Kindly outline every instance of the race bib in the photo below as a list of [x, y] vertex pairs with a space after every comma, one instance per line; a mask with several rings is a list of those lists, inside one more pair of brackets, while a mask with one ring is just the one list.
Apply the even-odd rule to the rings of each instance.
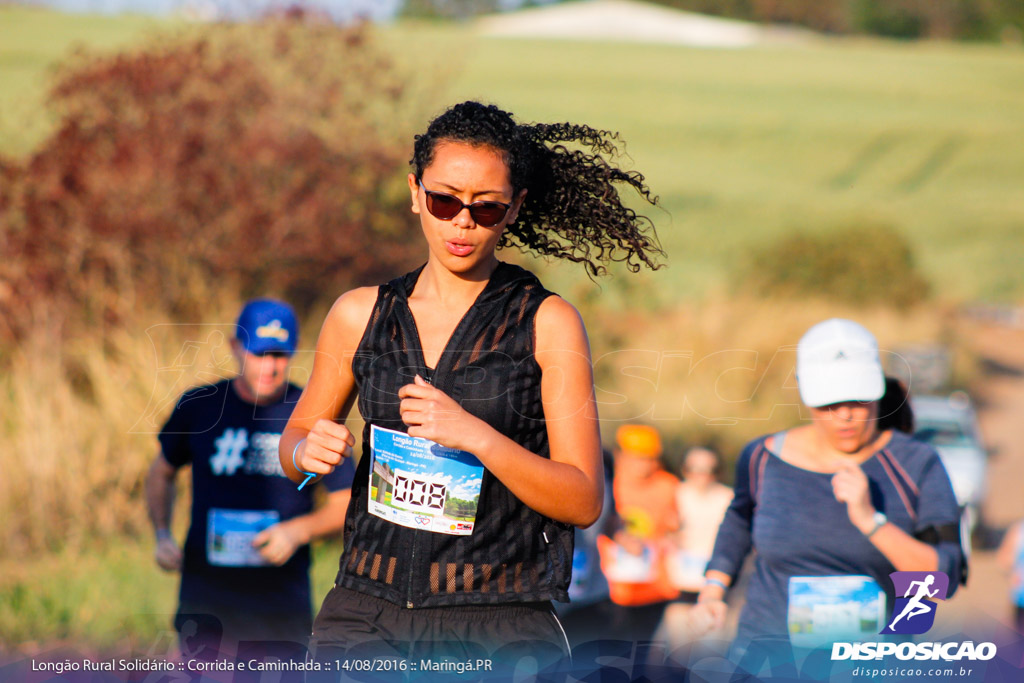
[[812, 648], [830, 644], [837, 641], [855, 641], [875, 638], [884, 625], [886, 606], [885, 594], [872, 578], [865, 576], [830, 576], [826, 577], [791, 577], [789, 581], [788, 624], [791, 642], [794, 646]]
[[430, 440], [375, 426], [371, 427], [371, 451], [369, 513], [402, 526], [453, 535], [469, 535], [473, 532], [480, 494], [484, 467], [474, 454], [442, 446]]
[[655, 580], [655, 573], [654, 550], [649, 546], [644, 546], [642, 551], [639, 555], [629, 552], [622, 546], [616, 543], [613, 547], [613, 553], [605, 564], [606, 578], [610, 581], [622, 583], [649, 583]]
[[684, 550], [678, 550], [669, 557], [668, 570], [669, 576], [674, 586], [679, 589], [689, 591], [698, 591], [704, 586], [704, 573], [710, 558], [704, 555]]
[[207, 560], [210, 565], [235, 567], [252, 566], [265, 566], [269, 564], [251, 544], [258, 533], [280, 521], [278, 511], [255, 511], [211, 508], [208, 512], [207, 535]]

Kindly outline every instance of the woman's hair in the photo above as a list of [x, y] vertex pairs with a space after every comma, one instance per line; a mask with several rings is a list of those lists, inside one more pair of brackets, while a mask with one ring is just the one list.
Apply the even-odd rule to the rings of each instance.
[[914, 417], [908, 394], [901, 381], [892, 377], [885, 377], [885, 392], [879, 402], [878, 425], [879, 430], [893, 429], [910, 434], [914, 432]]
[[630, 185], [650, 206], [658, 202], [644, 183], [643, 175], [635, 171], [624, 171], [607, 161], [619, 155], [618, 134], [574, 124], [517, 124], [512, 115], [494, 106], [470, 101], [455, 105], [431, 121], [425, 133], [416, 136], [411, 164], [418, 179], [432, 162], [437, 145], [447, 140], [494, 148], [504, 156], [515, 194], [524, 188], [528, 191], [515, 223], [509, 224], [497, 247], [517, 246], [537, 253], [584, 264], [592, 276], [602, 274], [608, 261], [623, 262], [634, 273], [644, 264], [657, 270], [655, 257], [662, 254], [651, 220], [622, 205], [616, 184]]

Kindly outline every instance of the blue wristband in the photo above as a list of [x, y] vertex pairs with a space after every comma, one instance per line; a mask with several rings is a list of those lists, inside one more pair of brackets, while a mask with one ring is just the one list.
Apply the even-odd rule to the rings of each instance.
[[705, 580], [705, 586], [712, 585], [721, 587], [724, 591], [728, 591], [728, 586], [722, 581], [718, 579], [706, 577]]
[[305, 437], [298, 442], [293, 450], [292, 461], [293, 459], [293, 467], [300, 473], [306, 475], [306, 479], [298, 486], [298, 490], [302, 490], [305, 485], [311, 480], [317, 476], [316, 474], [302, 470], [296, 465], [296, 457], [298, 448], [306, 439]]

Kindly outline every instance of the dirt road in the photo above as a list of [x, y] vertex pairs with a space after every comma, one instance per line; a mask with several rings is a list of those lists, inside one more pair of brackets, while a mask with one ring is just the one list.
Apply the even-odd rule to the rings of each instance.
[[[980, 427], [987, 446], [996, 450], [989, 462], [988, 492], [983, 508], [983, 518], [989, 527], [1000, 530], [1012, 522], [1024, 518], [1024, 330], [989, 324], [972, 323], [965, 326], [964, 333], [969, 345], [980, 358], [983, 372], [971, 391], [978, 405]], [[983, 626], [994, 621], [1009, 625], [1011, 612], [1008, 577], [996, 563], [994, 550], [979, 550], [973, 553], [969, 584], [938, 611], [935, 627], [952, 633], [971, 625]]]

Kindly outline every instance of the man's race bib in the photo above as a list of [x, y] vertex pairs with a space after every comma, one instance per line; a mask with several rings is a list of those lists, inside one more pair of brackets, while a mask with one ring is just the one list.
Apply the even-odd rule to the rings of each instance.
[[279, 513], [275, 511], [255, 511], [211, 508], [208, 513], [207, 536], [207, 560], [210, 565], [235, 567], [252, 566], [265, 566], [270, 565], [251, 544], [258, 533], [280, 521]]
[[453, 535], [470, 535], [473, 531], [479, 500], [484, 467], [474, 454], [442, 446], [430, 440], [372, 425], [371, 430], [371, 451], [369, 513], [402, 526]]
[[885, 594], [874, 580], [867, 576], [828, 576], [824, 577], [791, 577], [789, 581], [788, 624], [791, 642], [794, 646], [812, 648], [838, 641], [844, 642], [875, 638], [883, 626], [886, 616], [886, 603]]

